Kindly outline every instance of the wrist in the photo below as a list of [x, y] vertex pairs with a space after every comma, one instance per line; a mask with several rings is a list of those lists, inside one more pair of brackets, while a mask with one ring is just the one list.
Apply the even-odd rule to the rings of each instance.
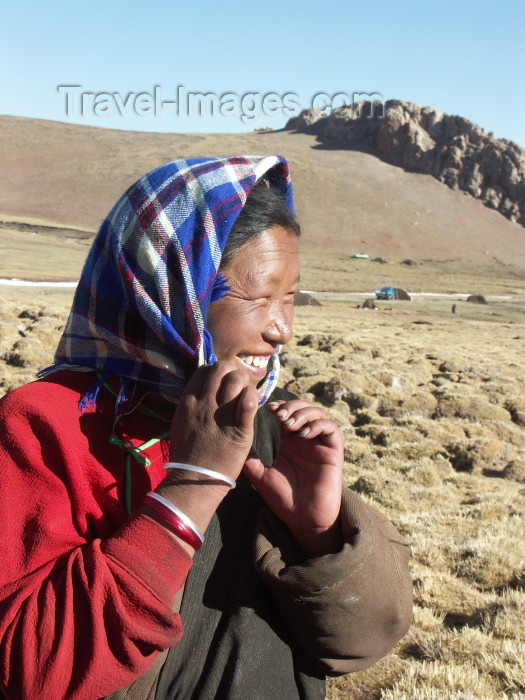
[[201, 474], [190, 472], [182, 472], [178, 470], [170, 470], [165, 478], [157, 487], [154, 492], [165, 498], [182, 511], [195, 523], [200, 530], [204, 532], [219, 505], [230, 490], [229, 485], [219, 482], [211, 482], [209, 478]]
[[141, 510], [159, 522], [162, 526], [180, 539], [193, 550], [196, 551], [202, 546], [204, 539], [203, 533], [199, 530], [194, 522], [182, 511], [175, 506], [169, 501], [155, 492], [148, 492], [145, 497], [142, 505]]
[[322, 556], [328, 554], [333, 554], [341, 550], [343, 543], [343, 535], [339, 516], [329, 528], [291, 531], [294, 537], [307, 557], [310, 558]]
[[205, 476], [213, 483], [217, 483], [217, 482], [228, 485], [230, 489], [234, 489], [236, 486], [236, 482], [228, 476], [220, 472], [208, 468], [187, 463], [173, 462], [167, 462], [163, 468], [169, 472], [172, 469], [177, 469], [183, 472], [188, 472]]

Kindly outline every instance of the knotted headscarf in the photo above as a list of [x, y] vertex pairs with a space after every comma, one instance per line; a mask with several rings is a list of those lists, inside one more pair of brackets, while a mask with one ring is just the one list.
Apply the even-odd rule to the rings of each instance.
[[[200, 364], [216, 362], [212, 340], [206, 329], [208, 305], [228, 290], [218, 270], [227, 237], [256, 181], [266, 174], [272, 187], [279, 188], [292, 212], [292, 192], [288, 166], [282, 156], [180, 159], [163, 165], [139, 179], [117, 202], [101, 226], [86, 261], [75, 295], [67, 325], [59, 343], [52, 366], [41, 372], [39, 377], [60, 369], [97, 370], [105, 377], [116, 375], [145, 383], [152, 389], [176, 398], [181, 395], [189, 378]], [[269, 363], [266, 379], [258, 389], [263, 403], [276, 384], [279, 363], [276, 352]]]

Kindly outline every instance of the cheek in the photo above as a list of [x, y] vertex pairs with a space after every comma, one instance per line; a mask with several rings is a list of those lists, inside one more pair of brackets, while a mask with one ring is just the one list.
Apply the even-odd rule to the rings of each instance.
[[264, 321], [264, 310], [255, 308], [248, 308], [242, 303], [233, 303], [229, 300], [220, 300], [209, 307], [207, 327], [212, 337], [216, 352], [222, 355], [236, 354], [240, 351], [250, 348], [252, 342], [257, 338]]
[[236, 324], [234, 332], [236, 337], [248, 340], [251, 338], [258, 338], [268, 323], [268, 311], [263, 307], [259, 308], [252, 308], [236, 318]]

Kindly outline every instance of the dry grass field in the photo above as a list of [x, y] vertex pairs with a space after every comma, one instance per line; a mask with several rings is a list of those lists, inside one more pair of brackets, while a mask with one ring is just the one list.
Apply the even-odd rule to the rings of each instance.
[[387, 698], [393, 700], [443, 698], [525, 698], [525, 458], [525, 382], [523, 376], [524, 296], [520, 305], [521, 320], [517, 322], [514, 309], [508, 318], [499, 304], [475, 314], [468, 314], [469, 303], [458, 303], [456, 315], [427, 303], [421, 311], [416, 300], [373, 311], [338, 305], [299, 309], [294, 344], [284, 357], [288, 387], [325, 405], [344, 430], [347, 482], [365, 497], [388, 514], [412, 544], [415, 611], [413, 628], [392, 655], [364, 673], [331, 682], [331, 698]]
[[[194, 135], [137, 134], [1, 117], [0, 148], [6, 161], [0, 185], [0, 276], [48, 280], [77, 279], [91, 234], [126, 185], [149, 168], [176, 157], [209, 153], [282, 152], [290, 158], [303, 230], [301, 287], [315, 291], [321, 306], [296, 307], [295, 338], [283, 352], [282, 385], [324, 406], [345, 433], [346, 482], [366, 499], [387, 513], [411, 544], [415, 607], [413, 627], [392, 654], [367, 671], [329, 682], [329, 699], [438, 700], [525, 700], [525, 374], [525, 230], [472, 199], [424, 176], [410, 175], [363, 154], [318, 149], [313, 137], [298, 134]], [[33, 378], [36, 371], [49, 364], [71, 302], [73, 290], [2, 286], [0, 300], [0, 395]], [[401, 286], [412, 294], [412, 301], [377, 302], [378, 311], [360, 308], [363, 301], [384, 285]], [[484, 295], [487, 303], [478, 305], [465, 301], [468, 294]], [[351, 258], [357, 252], [370, 253], [369, 261]]]
[[[358, 308], [366, 295], [318, 294], [323, 306], [297, 307], [294, 340], [283, 353], [282, 385], [323, 405], [342, 428], [345, 438], [346, 478], [349, 485], [388, 514], [412, 545], [415, 610], [413, 628], [392, 654], [365, 672], [330, 681], [328, 697], [333, 700], [345, 698], [400, 700], [525, 698], [525, 420], [525, 379], [522, 373], [525, 332], [525, 281], [500, 279], [494, 292], [514, 288], [512, 298], [490, 300], [486, 305], [475, 305], [458, 296], [455, 315], [451, 313], [452, 298], [414, 296], [413, 301], [379, 302], [377, 311]], [[53, 350], [69, 309], [72, 290], [4, 288], [0, 308], [0, 394], [33, 378], [36, 370], [51, 363]], [[495, 282], [478, 278], [476, 290]], [[305, 278], [316, 274], [306, 267]]]

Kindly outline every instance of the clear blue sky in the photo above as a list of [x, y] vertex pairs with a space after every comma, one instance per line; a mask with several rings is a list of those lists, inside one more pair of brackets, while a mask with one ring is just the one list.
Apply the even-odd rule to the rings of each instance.
[[[0, 37], [2, 60], [0, 113], [135, 130], [183, 132], [242, 132], [265, 126], [281, 128], [291, 113], [309, 105], [316, 94], [378, 94], [384, 99], [399, 98], [468, 118], [499, 137], [511, 139], [525, 147], [525, 2], [521, 0], [273, 0], [258, 1], [174, 0], [46, 0], [11, 0], [2, 10]], [[184, 116], [188, 93], [213, 93], [215, 116]], [[186, 98], [173, 107], [179, 85]], [[80, 92], [94, 94], [85, 97], [82, 109]], [[273, 92], [264, 105], [261, 98]], [[245, 93], [257, 93], [243, 100]]]

